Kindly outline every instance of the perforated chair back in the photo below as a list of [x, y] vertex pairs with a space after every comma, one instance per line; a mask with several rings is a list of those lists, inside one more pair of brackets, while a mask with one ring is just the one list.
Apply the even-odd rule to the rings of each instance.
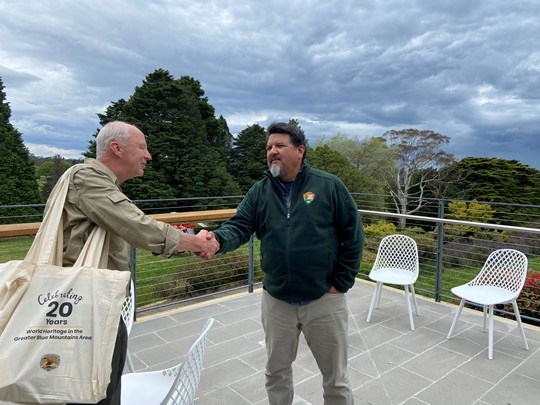
[[383, 283], [401, 285], [405, 288], [404, 289], [411, 330], [414, 330], [414, 322], [412, 314], [411, 300], [409, 298], [409, 289], [411, 293], [412, 302], [414, 306], [416, 315], [418, 315], [418, 307], [414, 290], [414, 286], [419, 274], [419, 258], [417, 245], [414, 239], [405, 235], [395, 234], [386, 236], [382, 239], [379, 245], [376, 258], [369, 275], [370, 280], [376, 281], [376, 285], [368, 313], [367, 322], [371, 322], [371, 317], [374, 309], [379, 307]]
[[193, 405], [201, 376], [208, 333], [215, 319], [210, 318], [206, 322], [201, 333], [190, 347], [180, 364], [166, 369], [151, 371], [128, 373], [122, 375], [122, 386], [121, 401], [122, 405]]
[[502, 288], [515, 293], [515, 295], [512, 299], [517, 298], [523, 287], [526, 280], [528, 261], [526, 256], [522, 252], [511, 249], [499, 249], [491, 253], [488, 257], [480, 273], [466, 285], [473, 286], [489, 286]]
[[500, 249], [491, 252], [478, 275], [468, 283], [451, 288], [451, 291], [461, 299], [447, 337], [449, 340], [454, 334], [457, 322], [464, 306], [467, 301], [481, 305], [483, 309], [483, 330], [486, 331], [487, 316], [489, 313], [488, 340], [488, 358], [493, 359], [493, 339], [494, 305], [511, 303], [525, 349], [529, 349], [516, 300], [522, 289], [526, 279], [528, 267], [528, 259], [522, 252], [512, 249]]
[[371, 271], [376, 271], [383, 268], [394, 268], [410, 272], [418, 276], [419, 270], [418, 249], [415, 240], [405, 235], [397, 234], [385, 236], [381, 241], [378, 250], [376, 259]]
[[124, 302], [122, 307], [121, 314], [123, 320], [126, 326], [127, 331], [129, 336], [129, 334], [132, 328], [134, 317], [135, 308], [134, 291], [134, 285], [133, 280], [131, 280], [129, 293]]
[[203, 367], [203, 362], [208, 333], [215, 319], [211, 318], [207, 321], [200, 335], [190, 348], [187, 353], [183, 362], [177, 366], [162, 371], [163, 375], [176, 378], [168, 394], [162, 402], [164, 404], [184, 405], [193, 404], [195, 396], [199, 383]]
[[[123, 320], [126, 326], [128, 338], [131, 331], [133, 325], [135, 310], [135, 293], [133, 280], [130, 281], [130, 287], [128, 295], [125, 299], [122, 307], [121, 314]], [[130, 352], [128, 347], [126, 354], [126, 365], [129, 372], [135, 372], [134, 367]]]

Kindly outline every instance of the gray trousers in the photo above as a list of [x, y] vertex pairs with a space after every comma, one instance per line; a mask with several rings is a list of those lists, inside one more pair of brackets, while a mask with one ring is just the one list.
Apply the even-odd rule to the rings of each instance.
[[262, 300], [262, 323], [265, 333], [268, 358], [266, 369], [266, 387], [270, 405], [283, 405], [292, 404], [294, 395], [294, 388], [292, 370], [292, 364], [296, 357], [299, 341], [299, 337], [301, 330], [323, 376], [324, 405], [350, 405], [354, 402], [347, 371], [348, 333], [348, 313], [345, 294], [326, 294], [321, 298], [301, 307], [295, 307], [283, 301], [274, 298], [264, 290]]

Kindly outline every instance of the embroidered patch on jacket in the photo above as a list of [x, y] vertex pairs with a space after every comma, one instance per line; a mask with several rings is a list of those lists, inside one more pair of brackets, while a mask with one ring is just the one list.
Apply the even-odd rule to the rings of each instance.
[[313, 202], [315, 198], [315, 194], [311, 192], [307, 192], [303, 194], [303, 198], [304, 202], [308, 205], [312, 203]]
[[56, 354], [46, 354], [41, 357], [40, 366], [43, 370], [50, 371], [57, 368], [59, 366], [60, 362], [60, 356]]

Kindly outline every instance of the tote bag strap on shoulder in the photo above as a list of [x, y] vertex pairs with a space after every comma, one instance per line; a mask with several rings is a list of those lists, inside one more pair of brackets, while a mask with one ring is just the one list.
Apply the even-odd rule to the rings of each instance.
[[[32, 244], [24, 260], [36, 264], [49, 264], [62, 266], [63, 246], [63, 210], [72, 174], [80, 165], [75, 165], [68, 169], [60, 178], [51, 193], [43, 220]], [[106, 268], [107, 262], [109, 239], [107, 232], [96, 225], [86, 242], [76, 263], [79, 266], [86, 266], [100, 268]]]

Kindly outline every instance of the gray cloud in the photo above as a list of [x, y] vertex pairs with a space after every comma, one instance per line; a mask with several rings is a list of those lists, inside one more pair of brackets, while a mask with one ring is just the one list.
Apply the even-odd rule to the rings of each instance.
[[58, 3], [51, 0], [19, 2], [13, 0], [0, 3], [0, 72], [13, 113], [12, 122], [22, 133], [31, 150], [42, 144], [72, 154], [85, 149], [98, 125], [97, 116], [113, 101], [128, 97], [147, 74], [159, 68], [168, 69], [176, 78], [186, 74], [200, 81], [217, 113], [225, 116], [233, 133], [257, 122], [263, 125], [275, 119], [298, 118], [312, 144], [321, 137], [340, 133], [363, 136], [378, 136], [388, 130], [413, 127], [434, 130], [452, 138], [446, 150], [457, 157], [476, 156], [515, 159], [538, 168], [540, 95], [540, 53], [534, 39], [540, 37], [539, 6], [536, 1], [405, 0], [337, 1], [326, 2], [269, 0], [265, 2], [228, 0], [199, 2], [177, 0], [148, 2], [83, 0]]

